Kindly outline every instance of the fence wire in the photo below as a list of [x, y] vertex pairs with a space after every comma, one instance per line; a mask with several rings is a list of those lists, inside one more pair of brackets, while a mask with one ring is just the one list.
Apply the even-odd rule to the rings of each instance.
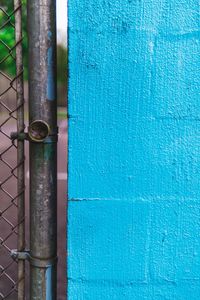
[[17, 0], [9, 1], [7, 0], [0, 3], [0, 299], [20, 300], [24, 300], [24, 261], [14, 260], [11, 256], [11, 250], [16, 249], [23, 252], [25, 247], [24, 224], [24, 142], [19, 140], [11, 140], [11, 132], [24, 133], [24, 118], [23, 75], [22, 50], [22, 8], [21, 0]]

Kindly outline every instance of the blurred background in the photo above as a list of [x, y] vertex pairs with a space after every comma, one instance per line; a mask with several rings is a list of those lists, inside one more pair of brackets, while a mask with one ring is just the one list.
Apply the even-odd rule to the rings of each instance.
[[[61, 1], [57, 1], [57, 73], [58, 95], [58, 107], [66, 107], [67, 76], [67, 1], [63, 0]], [[26, 19], [27, 15], [26, 10], [26, 0], [23, 0], [23, 37], [24, 35], [23, 44], [24, 66], [25, 94], [25, 98], [27, 101], [27, 91], [28, 69], [28, 49], [27, 28]], [[4, 30], [0, 30], [0, 39], [6, 44], [0, 43], [0, 58], [7, 56], [9, 51], [6, 45], [11, 48], [15, 45], [14, 36], [14, 28], [8, 25]], [[1, 65], [1, 71], [5, 71], [8, 75], [13, 76], [15, 75], [15, 65], [12, 56], [9, 56]], [[7, 12], [11, 12], [13, 9], [13, 0], [0, 0], [0, 6], [6, 10]], [[0, 24], [4, 23], [5, 16], [1, 10], [0, 13]], [[8, 94], [7, 97], [7, 101], [12, 101], [12, 95]], [[1, 78], [1, 86], [4, 84]], [[14, 24], [14, 17], [13, 22]]]
[[[58, 121], [59, 131], [58, 154], [58, 258], [58, 300], [66, 299], [66, 205], [67, 195], [66, 191], [67, 187], [67, 111], [67, 18], [67, 1], [63, 0], [57, 1], [57, 71]], [[10, 111], [14, 111], [16, 107], [16, 93], [10, 86], [10, 82], [15, 76], [15, 61], [14, 63], [15, 52], [14, 48], [15, 42], [15, 32], [14, 25], [13, 0], [0, 0], [0, 96], [0, 153], [4, 161], [0, 161], [0, 182], [3, 182], [4, 178], [8, 178], [11, 171], [8, 164], [13, 168], [16, 164], [16, 149], [14, 146], [9, 149], [11, 142], [9, 138], [11, 132], [16, 131], [16, 124], [15, 113], [10, 114]], [[14, 224], [17, 218], [17, 208], [13, 205], [9, 205], [10, 199], [0, 188], [0, 212], [4, 210], [3, 206], [7, 207], [3, 217], [0, 217], [0, 226], [1, 238], [3, 239], [10, 234], [6, 242], [10, 249], [15, 249], [17, 244], [17, 237], [10, 224]], [[28, 49], [26, 4], [27, 0], [23, 0], [23, 51], [24, 73], [25, 111], [25, 125], [28, 126]], [[26, 160], [25, 164], [26, 168], [26, 227], [27, 249], [29, 246], [29, 172], [28, 159], [29, 155], [28, 142], [25, 143]], [[16, 266], [11, 266], [6, 269], [6, 273], [2, 271], [0, 275], [0, 291], [8, 284], [8, 291], [13, 283], [11, 279], [16, 277]], [[13, 190], [13, 196], [16, 192], [16, 179], [13, 175], [6, 183], [6, 190]], [[8, 266], [10, 263], [10, 258], [4, 247], [0, 247], [0, 257]], [[16, 299], [16, 294], [12, 293], [8, 299]], [[7, 25], [2, 27], [8, 20], [6, 13], [11, 16]], [[28, 279], [27, 281], [27, 291], [28, 289]], [[10, 223], [6, 222], [5, 217]], [[28, 267], [27, 269], [27, 277], [28, 275]], [[0, 260], [0, 267], [2, 262]], [[27, 299], [29, 298], [27, 293]]]

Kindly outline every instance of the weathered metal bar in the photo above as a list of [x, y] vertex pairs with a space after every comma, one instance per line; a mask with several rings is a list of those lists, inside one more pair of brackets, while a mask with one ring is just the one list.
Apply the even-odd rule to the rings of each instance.
[[[17, 101], [17, 131], [19, 135], [24, 133], [24, 88], [23, 81], [23, 64], [22, 41], [22, 5], [21, 0], [14, 0], [15, 18], [15, 29], [16, 51], [16, 79]], [[18, 164], [17, 173], [17, 178], [18, 198], [17, 197], [18, 206], [18, 251], [23, 252], [25, 248], [25, 206], [24, 197], [25, 189], [24, 166], [24, 140], [17, 140], [17, 166]], [[25, 300], [25, 261], [18, 259], [18, 300]]]
[[28, 0], [28, 23], [29, 45], [29, 123], [30, 159], [30, 266], [30, 299], [39, 300], [44, 299], [52, 300], [56, 299], [56, 274], [57, 236], [57, 170], [57, 134], [56, 91], [56, 0]]

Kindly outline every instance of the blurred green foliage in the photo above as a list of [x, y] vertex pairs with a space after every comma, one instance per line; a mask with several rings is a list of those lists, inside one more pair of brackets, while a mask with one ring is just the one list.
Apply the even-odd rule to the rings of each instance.
[[[14, 9], [13, 5], [14, 1], [12, 0], [0, 0], [0, 69], [5, 72], [9, 75], [14, 76], [15, 74], [15, 64], [12, 56], [15, 56], [15, 49], [13, 48], [15, 44], [15, 34], [14, 27], [11, 25], [14, 24], [14, 15], [13, 13]], [[57, 78], [59, 86], [66, 85], [67, 79], [67, 49], [62, 45], [57, 45]], [[23, 38], [23, 49], [24, 71], [24, 77], [26, 81], [28, 78], [28, 48], [27, 25], [27, 17], [26, 4], [27, 0], [22, 0], [22, 8], [23, 18], [22, 22]], [[3, 12], [4, 10], [10, 17], [10, 18]]]
[[[2, 62], [0, 65], [0, 69], [5, 72], [9, 75], [15, 75], [15, 64], [13, 58], [15, 55], [15, 30], [13, 25], [15, 21], [14, 16], [14, 9], [13, 0], [1, 0], [0, 7], [0, 62]], [[23, 22], [22, 28], [23, 32], [23, 40], [24, 62], [25, 68], [24, 72], [25, 80], [28, 75], [27, 67], [28, 61], [28, 54], [27, 56], [28, 47], [26, 29], [26, 0], [22, 0], [23, 6], [22, 5], [23, 12], [23, 18], [22, 22]]]
[[60, 44], [58, 45], [57, 46], [57, 79], [58, 85], [66, 85], [67, 83], [67, 48]]

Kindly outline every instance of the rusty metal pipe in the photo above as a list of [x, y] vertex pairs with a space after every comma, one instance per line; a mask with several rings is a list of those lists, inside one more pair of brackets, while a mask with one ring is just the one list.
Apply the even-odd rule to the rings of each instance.
[[[52, 300], [56, 299], [56, 266], [57, 244], [57, 162], [57, 130], [56, 77], [56, 0], [28, 0], [28, 25], [29, 47], [29, 117], [30, 157], [30, 266], [30, 300]], [[48, 129], [45, 137], [45, 123]]]

